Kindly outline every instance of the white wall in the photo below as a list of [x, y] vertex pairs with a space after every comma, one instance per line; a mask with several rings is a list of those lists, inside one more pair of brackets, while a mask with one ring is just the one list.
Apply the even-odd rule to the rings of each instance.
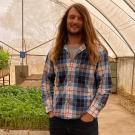
[[[117, 72], [117, 77], [118, 89], [123, 90], [130, 94], [131, 94], [132, 84], [133, 67], [133, 59], [132, 57], [130, 58], [120, 58], [118, 59]], [[134, 90], [135, 86], [135, 80], [134, 82], [134, 86], [133, 84], [134, 88], [133, 87], [134, 91], [134, 95], [135, 93], [135, 88]]]

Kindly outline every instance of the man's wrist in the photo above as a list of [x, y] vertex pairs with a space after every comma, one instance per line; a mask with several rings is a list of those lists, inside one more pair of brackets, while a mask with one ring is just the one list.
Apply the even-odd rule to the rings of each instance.
[[49, 118], [55, 117], [54, 116], [54, 115], [53, 111], [51, 111], [47, 113]]
[[94, 117], [88, 113], [86, 113], [82, 115], [81, 120], [85, 122], [90, 122], [94, 120]]

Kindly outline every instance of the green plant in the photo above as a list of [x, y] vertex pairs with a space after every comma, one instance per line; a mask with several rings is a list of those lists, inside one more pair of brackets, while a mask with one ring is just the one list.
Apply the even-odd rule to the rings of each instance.
[[8, 66], [9, 64], [10, 54], [6, 51], [5, 51], [2, 49], [0, 49], [0, 69], [2, 69]]
[[48, 117], [46, 113], [45, 114], [45, 109], [44, 105], [42, 101], [42, 96], [41, 91], [40, 89], [32, 88], [24, 88], [16, 86], [3, 86], [5, 87], [0, 87], [0, 128], [17, 129], [40, 129], [47, 130], [48, 128]]

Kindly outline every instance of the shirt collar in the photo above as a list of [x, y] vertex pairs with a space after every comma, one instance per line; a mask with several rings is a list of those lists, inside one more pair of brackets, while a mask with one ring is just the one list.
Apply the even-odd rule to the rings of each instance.
[[[80, 44], [79, 51], [80, 52], [81, 52], [86, 49], [86, 47], [84, 43], [81, 45]], [[64, 46], [64, 48], [68, 53], [68, 45], [66, 43]]]

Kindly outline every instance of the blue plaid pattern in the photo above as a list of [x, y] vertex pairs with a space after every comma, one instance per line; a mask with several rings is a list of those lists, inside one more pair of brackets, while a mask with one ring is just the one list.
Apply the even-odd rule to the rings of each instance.
[[109, 64], [108, 57], [107, 53], [105, 49], [101, 47], [99, 49], [99, 53], [101, 57], [101, 61], [98, 62], [97, 65], [93, 65], [89, 62], [88, 57], [89, 55], [84, 44], [80, 46], [79, 50], [73, 61], [70, 59], [68, 49], [64, 47], [60, 55], [56, 64], [54, 64], [50, 61], [49, 54], [47, 57], [45, 63], [43, 75], [42, 80], [42, 94], [44, 105], [45, 103], [46, 112], [53, 111], [55, 115], [56, 116], [65, 119], [74, 119], [79, 118], [82, 114], [87, 112], [93, 116], [93, 117], [97, 117], [102, 108], [104, 107], [107, 101], [109, 94], [110, 93], [112, 88], [112, 84]]

